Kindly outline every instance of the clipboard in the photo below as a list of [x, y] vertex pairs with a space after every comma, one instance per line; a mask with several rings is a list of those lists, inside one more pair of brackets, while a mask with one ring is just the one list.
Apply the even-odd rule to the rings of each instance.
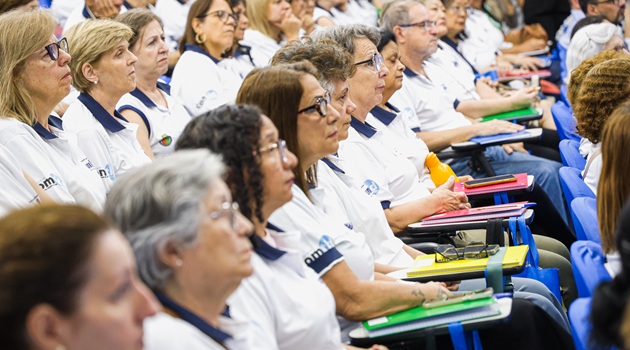
[[537, 140], [542, 137], [542, 128], [531, 128], [533, 129], [522, 130], [528, 133], [526, 134], [521, 134], [521, 132], [516, 133], [512, 134], [500, 134], [504, 136], [497, 138], [493, 140], [486, 139], [483, 144], [478, 143], [472, 141], [472, 139], [468, 141], [451, 144], [452, 149], [457, 152], [464, 151], [472, 151], [480, 149], [483, 147], [487, 147], [496, 145], [500, 145], [506, 143], [525, 142], [529, 142]]
[[511, 203], [464, 209], [452, 211], [444, 213], [431, 215], [425, 218], [420, 221], [426, 224], [434, 224], [453, 223], [471, 221], [486, 220], [496, 218], [505, 218], [515, 216], [519, 216], [523, 214], [527, 208], [535, 205], [535, 203], [527, 202], [517, 202]]
[[[416, 340], [423, 337], [443, 335], [449, 333], [448, 329], [448, 325], [440, 325], [398, 334], [374, 338], [369, 337], [368, 331], [363, 327], [359, 327], [351, 331], [349, 334], [350, 341], [352, 345], [366, 348], [376, 344], [388, 344], [410, 340]], [[472, 320], [462, 321], [462, 325], [465, 331], [487, 329], [507, 321], [511, 318], [512, 298], [502, 298], [497, 300], [499, 314], [492, 316]]]

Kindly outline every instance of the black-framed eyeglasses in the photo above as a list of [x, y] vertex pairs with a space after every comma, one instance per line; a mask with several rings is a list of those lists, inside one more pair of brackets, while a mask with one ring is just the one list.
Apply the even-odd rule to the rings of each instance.
[[259, 148], [257, 151], [261, 153], [270, 152], [276, 149], [278, 150], [282, 163], [286, 164], [289, 160], [287, 154], [287, 150], [286, 141], [281, 139], [274, 143], [272, 143], [264, 147]]
[[238, 23], [239, 19], [239, 15], [222, 10], [217, 10], [219, 11], [214, 11], [201, 15], [196, 18], [201, 19], [211, 15], [215, 15], [220, 21], [226, 24], [228, 23], [229, 18], [230, 18], [234, 19], [235, 25]]
[[368, 67], [373, 67], [373, 68], [377, 73], [381, 70], [384, 65], [384, 60], [381, 54], [377, 53], [375, 53], [371, 58], [360, 62], [354, 63], [355, 66], [361, 65], [366, 63]]
[[426, 20], [424, 21], [407, 24], [403, 24], [399, 25], [399, 26], [404, 28], [417, 26], [418, 27], [424, 28], [424, 30], [428, 31], [436, 27], [436, 22], [431, 20]]
[[498, 245], [490, 245], [479, 242], [472, 242], [471, 244], [463, 248], [457, 248], [450, 244], [444, 244], [438, 245], [438, 247], [434, 249], [435, 255], [435, 262], [437, 263], [467, 259], [483, 259], [495, 254], [498, 250]]
[[314, 111], [318, 112], [323, 119], [327, 114], [327, 108], [331, 103], [330, 94], [326, 90], [324, 96], [318, 96], [314, 104], [298, 111], [297, 114], [306, 113], [311, 113]]
[[69, 52], [69, 47], [67, 39], [65, 37], [61, 39], [56, 43], [52, 43], [45, 46], [44, 49], [47, 53], [50, 58], [54, 61], [57, 61], [59, 57], [59, 50], [62, 50], [67, 53]]
[[218, 219], [227, 215], [229, 220], [231, 229], [235, 231], [239, 229], [238, 218], [237, 218], [240, 208], [238, 202], [222, 202], [221, 205], [221, 209], [214, 211], [210, 213], [205, 216], [210, 220], [214, 220]]

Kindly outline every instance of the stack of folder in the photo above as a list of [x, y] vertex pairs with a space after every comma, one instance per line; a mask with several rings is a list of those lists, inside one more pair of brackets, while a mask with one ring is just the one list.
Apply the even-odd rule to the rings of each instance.
[[[413, 264], [407, 271], [407, 277], [421, 277], [480, 271], [485, 271], [489, 258], [456, 260], [447, 262], [435, 263], [435, 254], [419, 255]], [[501, 247], [500, 250], [506, 250], [502, 262], [503, 269], [513, 268], [522, 266], [525, 262], [529, 246], [525, 245], [517, 246]]]

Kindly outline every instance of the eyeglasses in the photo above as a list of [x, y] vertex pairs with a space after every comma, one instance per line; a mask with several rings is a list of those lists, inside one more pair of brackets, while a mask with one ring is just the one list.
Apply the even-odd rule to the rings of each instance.
[[[312, 105], [298, 111], [297, 114], [306, 113], [311, 113], [314, 111], [318, 112], [323, 119], [327, 114], [327, 108], [331, 103], [330, 94], [326, 90], [324, 96], [320, 96], [316, 98], [315, 104]], [[361, 62], [364, 63], [366, 62]]]
[[[465, 13], [469, 13], [472, 9], [472, 7], [470, 6], [451, 6], [446, 9], [446, 10], [451, 12], [454, 13], [459, 13], [463, 11]], [[607, 0], [610, 1], [619, 1], [617, 0]]]
[[228, 23], [229, 17], [233, 19], [235, 23], [236, 26], [237, 22], [238, 24], [239, 18], [238, 14], [230, 13], [226, 11], [220, 10], [216, 11], [215, 11], [204, 14], [197, 17], [198, 19], [202, 19], [206, 17], [211, 15], [215, 15], [220, 21], [226, 24]]
[[276, 149], [278, 149], [282, 163], [286, 164], [289, 160], [286, 154], [287, 149], [286, 142], [285, 140], [280, 139], [276, 142], [268, 145], [264, 147], [258, 148], [258, 152], [262, 153], [266, 152], [270, 152]]
[[380, 72], [380, 71], [384, 65], [384, 61], [382, 55], [378, 53], [374, 53], [376, 54], [373, 54], [372, 58], [359, 62], [353, 64], [356, 66], [364, 64], [367, 64], [368, 67], [374, 67], [375, 72]]
[[424, 28], [424, 30], [428, 31], [436, 27], [436, 22], [431, 20], [424, 20], [426, 21], [417, 22], [409, 24], [402, 24], [398, 26], [405, 28], [408, 27], [413, 27], [415, 26]]
[[47, 53], [50, 58], [54, 61], [57, 61], [59, 57], [59, 51], [60, 49], [67, 53], [69, 52], [69, 47], [67, 39], [64, 37], [56, 43], [52, 43], [45, 46], [44, 49]]
[[238, 230], [239, 226], [237, 216], [240, 208], [237, 202], [223, 202], [221, 205], [221, 209], [214, 211], [210, 213], [205, 216], [210, 220], [214, 220], [218, 219], [227, 215], [229, 219], [231, 229], [235, 231]]
[[438, 245], [438, 247], [434, 249], [435, 255], [435, 262], [439, 263], [457, 260], [470, 259], [483, 259], [495, 254], [498, 252], [498, 245], [490, 245], [479, 242], [473, 242], [464, 248], [457, 248], [450, 244], [444, 244]]
[[600, 4], [611, 3], [615, 5], [615, 6], [619, 6], [621, 2], [621, 0], [605, 0], [603, 1], [595, 1], [592, 3], [598, 5]]

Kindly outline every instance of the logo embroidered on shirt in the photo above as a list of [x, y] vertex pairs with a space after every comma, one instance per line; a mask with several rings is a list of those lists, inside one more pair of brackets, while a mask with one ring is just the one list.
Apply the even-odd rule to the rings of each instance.
[[378, 194], [380, 189], [379, 185], [373, 180], [369, 179], [365, 180], [360, 189], [370, 196], [372, 196]]

